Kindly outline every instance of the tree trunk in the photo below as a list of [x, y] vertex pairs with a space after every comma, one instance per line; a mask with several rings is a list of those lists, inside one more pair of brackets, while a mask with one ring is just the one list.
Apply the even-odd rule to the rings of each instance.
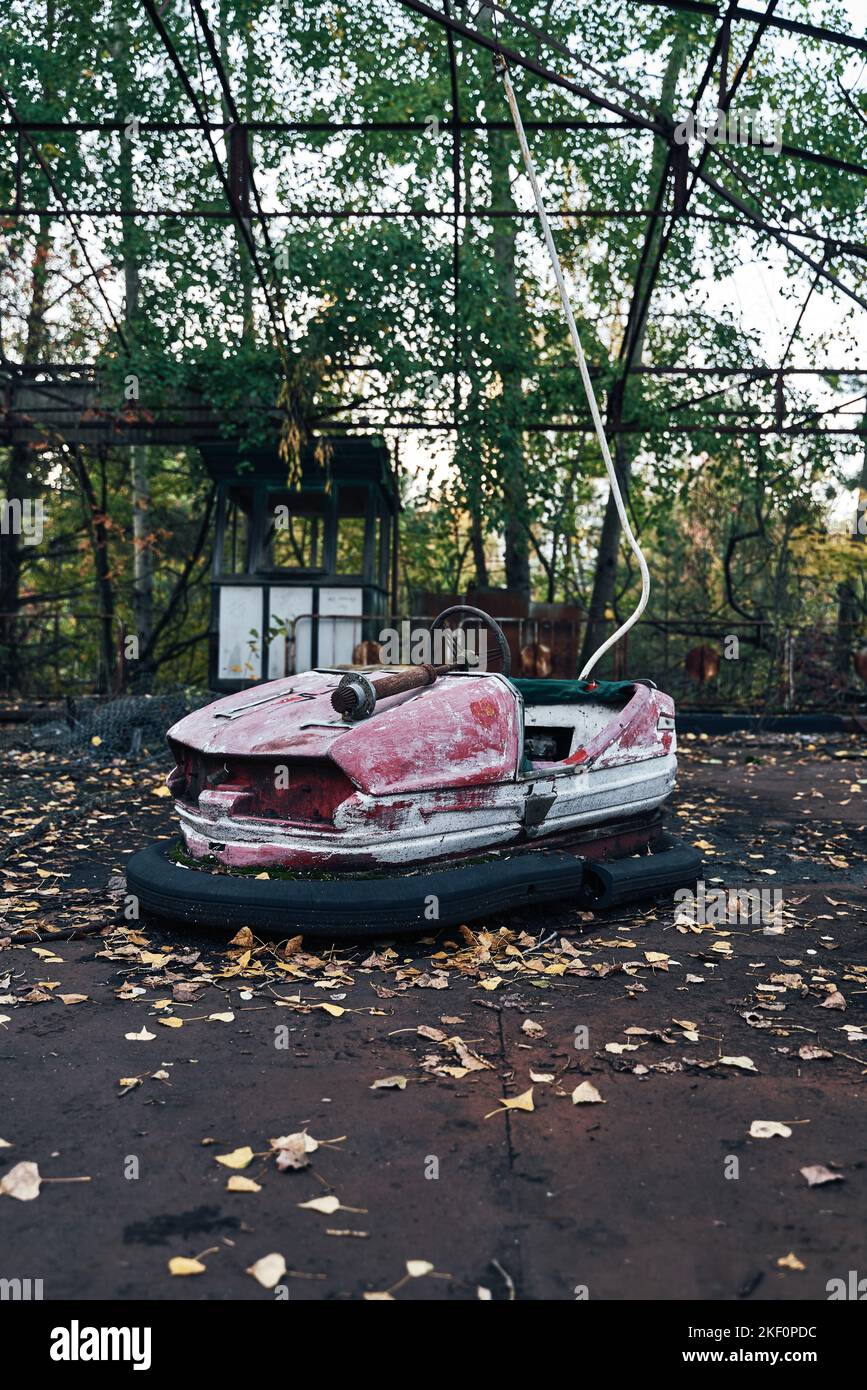
[[484, 588], [489, 586], [489, 578], [485, 548], [485, 540], [483, 531], [481, 514], [478, 507], [474, 507], [471, 511], [471, 546], [474, 568], [474, 582], [477, 587]]
[[[858, 630], [860, 605], [853, 578], [848, 578], [838, 586], [838, 603], [836, 645], [836, 664], [839, 671], [847, 674], [851, 672], [853, 651]], [[853, 542], [867, 543], [867, 476], [867, 439], [865, 445], [856, 498], [856, 507], [852, 535]], [[867, 427], [867, 411], [863, 420]]]
[[[239, 264], [239, 280], [241, 292], [241, 341], [254, 341], [255, 331], [253, 296], [253, 284], [254, 272], [250, 253], [239, 228], [235, 226]], [[248, 27], [245, 40], [245, 52], [244, 95], [243, 100], [236, 99], [236, 106], [242, 121], [250, 118], [253, 93], [253, 74], [256, 68], [256, 54], [252, 32]], [[216, 40], [219, 46], [221, 60], [231, 86], [233, 83], [229, 45], [229, 24], [234, 15], [234, 7], [222, 0], [218, 10], [217, 33]], [[227, 130], [231, 123], [231, 116], [224, 96], [220, 96], [224, 124]], [[229, 139], [227, 135], [226, 144], [227, 163], [231, 165]], [[249, 161], [252, 169], [252, 153]]]
[[[504, 531], [506, 585], [510, 592], [530, 598], [530, 548], [528, 530], [528, 505], [521, 426], [523, 411], [521, 347], [527, 331], [521, 319], [516, 274], [517, 219], [499, 218], [494, 221], [493, 241], [495, 262], [499, 270], [500, 354], [499, 370], [502, 382], [506, 419], [504, 432], [496, 444], [500, 459], [501, 483], [506, 519]], [[509, 172], [515, 139], [508, 132], [488, 131], [488, 139], [491, 175], [491, 206], [498, 209], [515, 208]], [[492, 117], [500, 118], [505, 108], [499, 81], [493, 72], [488, 83], [485, 105]]]
[[[148, 645], [153, 627], [153, 559], [150, 510], [150, 451], [146, 445], [131, 445], [129, 454], [132, 520], [133, 580], [132, 600], [134, 633], [137, 640], [139, 657]], [[140, 270], [137, 232], [133, 218], [123, 218], [121, 232], [121, 244], [124, 278], [124, 332], [131, 349], [130, 374], [135, 375], [135, 349], [139, 340], [140, 296]], [[134, 80], [129, 67], [130, 53], [122, 22], [118, 21], [115, 29], [116, 37], [110, 47], [113, 68], [118, 119], [126, 125], [134, 113]], [[120, 133], [119, 174], [121, 207], [135, 207], [133, 167], [133, 137], [123, 128]], [[134, 682], [138, 688], [147, 688], [147, 672], [134, 661], [131, 669]], [[137, 388], [132, 402], [139, 399]]]
[[[22, 574], [25, 566], [25, 551], [23, 538], [10, 527], [1, 527], [0, 532], [0, 667], [4, 672], [4, 689], [18, 690], [23, 674], [23, 657], [17, 634]], [[35, 366], [42, 358], [47, 335], [44, 314], [46, 301], [47, 263], [50, 241], [48, 217], [40, 219], [32, 264], [30, 298], [22, 364]], [[27, 444], [14, 444], [10, 449], [2, 490], [6, 500], [24, 502], [32, 492], [32, 466], [35, 455]]]
[[[454, 308], [458, 317], [456, 346], [457, 366], [464, 383], [464, 396], [457, 388], [455, 394], [455, 419], [460, 423], [455, 452], [455, 464], [462, 481], [464, 494], [470, 518], [470, 545], [474, 568], [473, 583], [478, 588], [487, 588], [490, 583], [485, 546], [486, 534], [484, 511], [482, 427], [482, 406], [478, 373], [474, 370], [472, 344], [465, 341], [460, 315], [461, 305], [459, 301]], [[464, 142], [462, 176], [464, 208], [472, 205], [472, 161], [468, 142]], [[471, 241], [473, 234], [469, 219], [465, 219], [462, 237], [462, 248], [465, 253], [472, 250]]]
[[[18, 634], [21, 582], [25, 559], [22, 537], [8, 527], [0, 527], [0, 670], [3, 689], [8, 692], [20, 689], [24, 664]], [[31, 271], [31, 284], [22, 365], [36, 365], [43, 356], [47, 337], [45, 313], [51, 218], [43, 216], [39, 220]], [[24, 502], [30, 489], [31, 469], [34, 456], [27, 444], [11, 445], [2, 485], [2, 493], [6, 500]], [[54, 46], [55, 12], [54, 0], [47, 0], [44, 43], [49, 54]], [[50, 85], [43, 79], [41, 91], [42, 101], [47, 110], [52, 96]]]
[[108, 545], [109, 537], [106, 519], [107, 502], [104, 456], [102, 460], [102, 503], [98, 497], [81, 451], [78, 447], [72, 455], [75, 474], [80, 490], [95, 559], [95, 583], [100, 621], [100, 648], [99, 693], [109, 693], [114, 690], [117, 659], [115, 643], [115, 604]]
[[484, 503], [482, 477], [482, 406], [476, 373], [471, 368], [467, 373], [467, 399], [463, 409], [464, 426], [459, 435], [455, 455], [455, 462], [463, 484], [463, 488], [470, 519], [470, 545], [474, 569], [474, 582], [477, 587], [486, 587], [490, 584], [485, 546]]
[[[134, 568], [133, 585], [133, 611], [135, 634], [138, 640], [138, 656], [148, 647], [153, 627], [153, 553], [151, 545], [150, 512], [150, 490], [149, 451], [147, 447], [135, 445], [130, 450], [132, 498], [133, 557]], [[135, 671], [135, 684], [142, 689], [144, 671]]]
[[[633, 305], [644, 305], [631, 331], [631, 341], [624, 359], [624, 372], [614, 383], [609, 397], [607, 415], [607, 432], [614, 445], [612, 455], [620, 490], [626, 498], [633, 459], [641, 438], [637, 436], [625, 436], [621, 431], [631, 401], [639, 394], [631, 385], [629, 368], [642, 362], [651, 295], [649, 289], [653, 264], [663, 233], [663, 218], [649, 219], [644, 235], [645, 251], [640, 259], [632, 296]], [[621, 526], [613, 496], [609, 492], [598, 550], [587, 626], [581, 660], [582, 666], [606, 639], [606, 614], [613, 609], [615, 595]], [[660, 109], [670, 117], [676, 94], [677, 81], [687, 53], [686, 39], [680, 34], [674, 39], [665, 70], [661, 92]], [[668, 159], [668, 147], [660, 140], [655, 140], [649, 174], [649, 185], [651, 200], [665, 175]]]

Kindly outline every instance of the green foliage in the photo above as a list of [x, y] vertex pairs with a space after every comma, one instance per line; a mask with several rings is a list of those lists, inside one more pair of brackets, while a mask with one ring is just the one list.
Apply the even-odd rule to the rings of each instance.
[[[352, 6], [329, 0], [206, 0], [205, 6], [242, 120], [416, 123], [411, 130], [252, 132], [252, 158], [263, 205], [301, 215], [251, 222], [259, 271], [230, 216], [212, 150], [146, 10], [134, 0], [9, 0], [0, 19], [0, 36], [11, 101], [24, 121], [117, 122], [115, 130], [32, 131], [19, 172], [13, 135], [1, 134], [0, 204], [55, 209], [55, 215], [4, 214], [3, 353], [12, 360], [96, 363], [105, 409], [170, 420], [192, 401], [215, 413], [226, 436], [258, 444], [283, 425], [290, 471], [299, 420], [319, 432], [360, 421], [396, 431], [405, 457], [448, 439], [450, 454], [431, 482], [408, 489], [404, 531], [406, 591], [464, 585], [476, 570], [470, 538], [475, 524], [494, 583], [511, 577], [500, 539], [511, 526], [528, 555], [534, 596], [587, 603], [600, 518], [602, 465], [534, 218], [490, 216], [531, 207], [512, 132], [490, 126], [509, 117], [488, 53], [456, 40], [459, 117], [476, 125], [460, 141], [459, 292], [453, 282], [453, 100], [445, 31], [390, 0]], [[825, 530], [826, 488], [849, 480], [864, 436], [758, 434], [774, 421], [774, 382], [747, 372], [777, 363], [738, 297], [735, 269], [771, 257], [783, 299], [771, 309], [793, 333], [788, 361], [852, 360], [864, 311], [798, 258], [801, 250], [864, 298], [865, 178], [811, 160], [730, 145], [709, 150], [704, 169], [741, 207], [699, 182], [687, 216], [665, 223], [667, 245], [654, 283], [644, 345], [644, 363], [739, 368], [734, 378], [632, 377], [623, 427], [634, 459], [630, 504], [660, 574], [677, 556], [680, 611], [706, 615], [744, 611], [795, 621], [827, 605], [828, 585], [798, 537]], [[666, 146], [655, 136], [625, 128], [617, 115], [518, 71], [514, 80], [527, 122], [587, 121], [528, 132], [549, 207], [586, 213], [556, 221], [556, 236], [600, 400], [610, 399]], [[609, 0], [539, 0], [520, 11], [573, 52], [571, 60], [500, 17], [503, 41], [638, 113], [658, 113], [672, 45], [682, 45], [675, 105], [688, 110], [719, 24], [713, 17]], [[859, 163], [867, 111], [847, 49], [767, 30], [738, 86], [737, 106], [778, 112], [786, 144]], [[93, 593], [93, 552], [70, 539], [94, 523], [62, 441], [52, 436], [26, 462], [30, 483], [49, 492], [60, 520], [56, 545], [25, 559], [24, 593]], [[155, 612], [168, 603], [207, 496], [196, 451], [154, 451], [152, 545], [157, 558]], [[117, 620], [131, 623], [131, 511], [126, 450], [85, 463], [104, 493]], [[228, 125], [225, 97], [188, 6], [166, 7], [161, 15], [208, 121]], [[186, 635], [206, 627], [206, 548], [190, 577], [194, 595], [180, 609]], [[161, 640], [165, 678], [201, 674], [202, 650], [175, 655], [169, 632]], [[817, 408], [815, 382], [785, 386], [786, 421], [803, 420]], [[727, 78], [739, 69], [755, 25], [733, 25]], [[628, 608], [638, 577], [624, 558], [618, 580], [618, 607]], [[787, 231], [788, 246], [749, 225], [750, 212]], [[70, 208], [111, 209], [110, 218], [60, 217], [60, 199]], [[458, 431], [445, 435], [400, 426], [454, 420]], [[32, 312], [39, 265], [44, 271], [46, 302]], [[825, 21], [846, 27], [839, 5], [820, 5]], [[786, 12], [816, 20], [816, 5], [802, 0]], [[718, 60], [706, 91], [712, 106], [720, 79]], [[222, 133], [212, 131], [218, 162], [227, 159]], [[807, 293], [820, 314], [797, 318]], [[172, 132], [148, 130], [148, 122], [173, 122]], [[543, 422], [579, 429], [540, 431]]]

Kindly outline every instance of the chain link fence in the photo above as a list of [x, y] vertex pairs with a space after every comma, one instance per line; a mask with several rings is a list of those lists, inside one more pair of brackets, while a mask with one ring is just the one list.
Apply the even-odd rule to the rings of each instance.
[[25, 712], [28, 717], [4, 719], [0, 711], [0, 749], [37, 750], [71, 760], [82, 758], [104, 763], [116, 757], [131, 760], [144, 759], [166, 752], [165, 733], [169, 727], [190, 712], [215, 698], [206, 690], [180, 688], [155, 695], [92, 696], [74, 697]]

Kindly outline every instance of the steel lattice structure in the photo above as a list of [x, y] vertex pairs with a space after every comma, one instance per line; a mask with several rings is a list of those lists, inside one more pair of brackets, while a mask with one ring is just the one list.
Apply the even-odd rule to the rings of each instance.
[[[651, 259], [650, 238], [645, 239], [617, 368], [619, 380], [640, 374], [769, 380], [776, 385], [774, 419], [772, 424], [670, 422], [672, 433], [763, 434], [864, 434], [863, 410], [851, 426], [818, 425], [824, 414], [846, 415], [842, 407], [785, 420], [784, 381], [793, 376], [867, 376], [861, 365], [819, 369], [791, 368], [785, 361], [810, 297], [823, 281], [865, 310], [867, 299], [827, 267], [829, 257], [867, 261], [867, 245], [806, 226], [795, 228], [771, 220], [705, 169], [709, 146], [694, 161], [673, 139], [674, 125], [629, 85], [586, 63], [587, 73], [614, 96], [566, 76], [501, 39], [501, 26], [531, 37], [538, 48], [577, 59], [563, 42], [493, 0], [478, 7], [492, 13], [492, 33], [483, 32], [473, 20], [467, 0], [441, 0], [441, 7], [418, 0], [393, 0], [396, 5], [443, 30], [452, 112], [439, 126], [451, 138], [451, 206], [431, 209], [264, 208], [255, 180], [249, 148], [250, 135], [271, 133], [418, 132], [428, 125], [417, 121], [242, 121], [202, 0], [190, 0], [190, 14], [202, 74], [205, 60], [221, 91], [229, 122], [210, 121], [155, 0], [140, 1], [196, 117], [194, 121], [140, 121], [141, 131], [155, 134], [200, 133], [207, 144], [226, 208], [72, 207], [34, 139], [35, 134], [109, 132], [123, 129], [123, 121], [23, 120], [5, 86], [0, 83], [0, 132], [16, 137], [15, 202], [0, 209], [3, 217], [51, 216], [68, 222], [104, 304], [104, 317], [124, 347], [124, 336], [77, 225], [79, 218], [204, 219], [232, 221], [247, 252], [265, 305], [272, 338], [281, 354], [289, 335], [285, 301], [267, 262], [274, 256], [270, 225], [283, 219], [441, 219], [451, 224], [454, 376], [452, 419], [412, 420], [395, 415], [385, 423], [357, 413], [347, 420], [310, 420], [312, 425], [457, 431], [460, 395], [461, 224], [469, 218], [533, 218], [532, 211], [465, 206], [461, 194], [462, 137], [474, 131], [511, 129], [510, 122], [469, 119], [460, 111], [459, 42], [502, 56], [511, 65], [582, 100], [599, 113], [598, 117], [526, 122], [529, 129], [610, 130], [662, 139], [668, 154], [655, 201], [651, 207], [562, 209], [556, 216], [572, 220], [636, 219], [662, 223], [662, 233]], [[668, 246], [680, 218], [750, 230], [783, 248], [812, 271], [811, 284], [782, 361], [775, 367], [648, 367], [635, 360], [636, 328], [645, 314]], [[867, 54], [867, 38], [775, 15], [777, 0], [767, 0], [764, 12], [735, 3], [705, 3], [701, 0], [634, 0], [718, 20], [692, 110], [696, 111], [719, 60], [724, 74], [724, 107], [729, 105], [766, 31], [772, 29]], [[31, 438], [45, 427], [65, 435], [83, 406], [97, 401], [98, 389], [90, 368], [43, 364], [31, 370], [3, 360], [7, 437]], [[180, 423], [160, 428], [114, 420], [78, 433], [78, 442], [193, 442], [213, 426], [192, 401]], [[867, 180], [867, 165], [783, 142], [781, 156]], [[25, 205], [22, 194], [24, 164], [29, 157], [38, 163], [57, 203], [49, 208]], [[729, 83], [727, 69], [732, 24], [753, 27], [746, 54]], [[584, 432], [589, 420], [529, 422], [530, 431]], [[688, 206], [699, 185], [729, 209], [711, 212]], [[751, 181], [716, 148], [716, 156], [760, 207], [762, 203]], [[627, 433], [639, 427], [625, 418], [614, 418], [612, 430]], [[226, 168], [214, 141], [224, 137], [229, 158]], [[815, 253], [799, 244], [814, 243]]]

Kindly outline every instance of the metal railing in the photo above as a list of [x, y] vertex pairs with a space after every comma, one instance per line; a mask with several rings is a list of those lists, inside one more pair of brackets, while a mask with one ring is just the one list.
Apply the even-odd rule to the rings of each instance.
[[[351, 642], [354, 649], [362, 640], [379, 641], [382, 631], [391, 630], [402, 639], [407, 624], [410, 631], [406, 641], [401, 640], [401, 657], [412, 663], [412, 647], [419, 634], [428, 632], [436, 614], [319, 614], [310, 612], [284, 621], [280, 626], [285, 629], [285, 650], [282, 675], [296, 675], [299, 625], [307, 624], [318, 629], [317, 636], [321, 636], [321, 627], [342, 622], [353, 624], [359, 635]], [[576, 652], [582, 624], [574, 620], [553, 620], [549, 618], [517, 617], [499, 617], [495, 620], [503, 629], [508, 640], [514, 659], [524, 647], [542, 643], [551, 638], [554, 628], [568, 629], [568, 641]], [[351, 665], [351, 661], [323, 663], [321, 654], [316, 664]], [[365, 639], [362, 635], [365, 629], [372, 632], [376, 628], [376, 635]], [[269, 652], [274, 642], [273, 636], [268, 643]], [[309, 647], [313, 648], [313, 631]]]
[[[596, 674], [601, 678], [650, 677], [683, 708], [792, 712], [800, 709], [857, 712], [867, 707], [867, 685], [850, 669], [842, 669], [833, 626], [775, 624], [769, 620], [741, 620], [737, 622], [650, 620], [643, 620], [612, 652]], [[411, 631], [427, 631], [435, 614], [395, 614], [321, 615], [308, 612], [287, 623], [283, 674], [295, 674], [298, 625], [352, 623], [361, 633], [377, 628], [372, 641], [386, 628], [401, 632], [401, 625], [409, 623]], [[523, 674], [514, 657], [535, 642], [553, 646], [559, 628], [575, 655], [575, 669], [557, 674], [576, 677], [583, 625], [579, 620], [523, 617], [497, 617], [512, 650], [514, 674]], [[717, 658], [716, 662], [706, 659], [688, 666], [688, 657], [702, 647]], [[349, 660], [317, 664], [351, 665]]]

